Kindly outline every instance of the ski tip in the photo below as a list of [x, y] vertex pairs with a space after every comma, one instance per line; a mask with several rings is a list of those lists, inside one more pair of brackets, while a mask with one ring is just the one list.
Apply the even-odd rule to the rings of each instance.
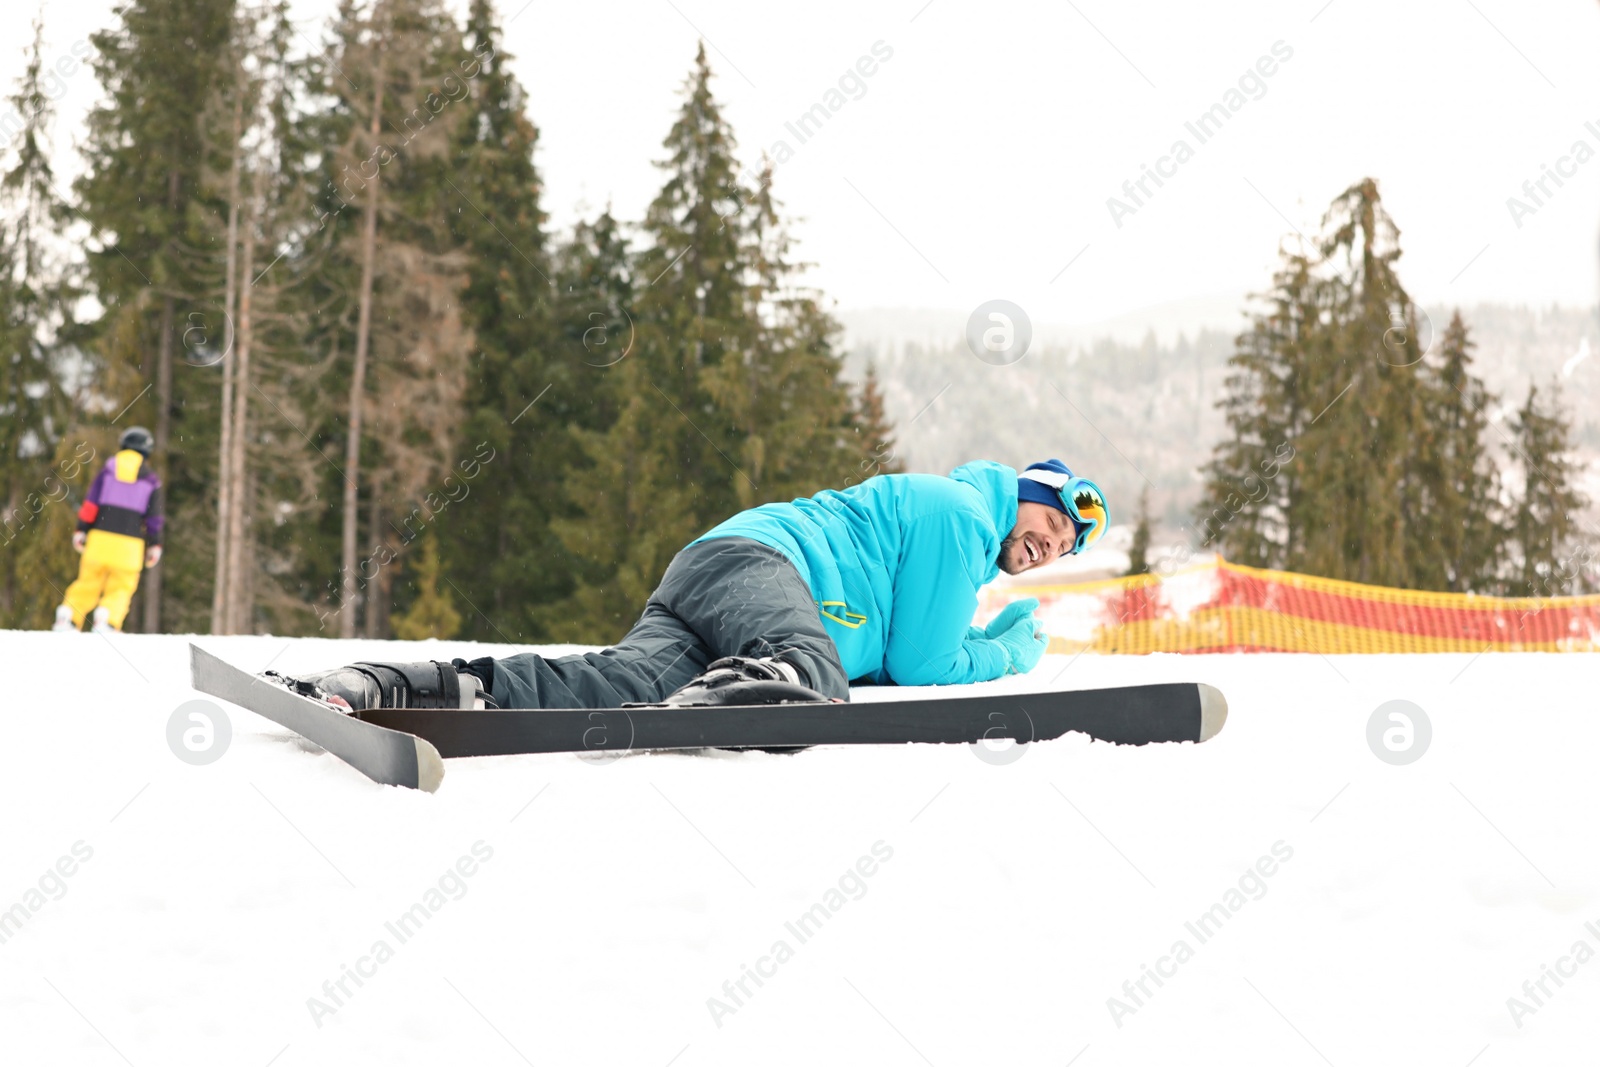
[[419, 737], [415, 737], [418, 789], [431, 793], [438, 789], [444, 776], [444, 765], [436, 748], [428, 741]]
[[1201, 717], [1200, 730], [1197, 741], [1205, 742], [1220, 732], [1226, 722], [1228, 710], [1226, 698], [1220, 690], [1207, 684], [1197, 683], [1201, 706]]

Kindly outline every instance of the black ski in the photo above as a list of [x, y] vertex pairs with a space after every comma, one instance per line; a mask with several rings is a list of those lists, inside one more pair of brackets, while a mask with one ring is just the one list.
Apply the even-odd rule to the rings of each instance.
[[242, 670], [191, 644], [191, 680], [194, 689], [229, 701], [292, 730], [335, 755], [380, 784], [393, 784], [432, 792], [438, 788], [445, 770], [434, 746], [417, 736], [361, 721], [322, 702], [295, 693], [282, 686]]
[[376, 709], [357, 713], [363, 722], [416, 735], [432, 743], [444, 758], [550, 752], [615, 752], [699, 748], [777, 748], [856, 744], [965, 743], [1004, 738], [1025, 742], [1048, 740], [1073, 731], [1122, 745], [1207, 740], [1221, 730], [1228, 710], [1222, 692], [1206, 684], [1165, 683], [1094, 690], [954, 696], [920, 696], [907, 700], [847, 703], [815, 702], [747, 706], [639, 707], [618, 709], [470, 710]]
[[1222, 692], [1206, 684], [1172, 683], [1095, 690], [916, 697], [909, 700], [853, 703], [809, 702], [739, 706], [639, 707], [618, 709], [470, 710], [378, 709], [350, 714], [243, 671], [191, 644], [192, 684], [197, 690], [225, 699], [293, 730], [380, 783], [435, 791], [445, 772], [440, 758], [564, 752], [622, 753], [632, 751], [717, 748], [777, 749], [850, 744], [962, 743], [1007, 738], [1022, 742], [1049, 740], [1073, 731], [1120, 745], [1209, 740], [1224, 726], [1228, 709]]

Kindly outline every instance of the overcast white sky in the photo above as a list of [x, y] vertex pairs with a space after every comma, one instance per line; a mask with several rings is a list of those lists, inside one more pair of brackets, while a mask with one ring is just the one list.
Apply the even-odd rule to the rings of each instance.
[[[1037, 322], [1087, 322], [1168, 300], [1262, 288], [1283, 234], [1312, 231], [1331, 197], [1357, 178], [1375, 175], [1404, 236], [1403, 279], [1428, 304], [1489, 300], [1593, 304], [1600, 289], [1600, 3], [1595, 0], [1303, 0], [1219, 3], [1026, 2], [1022, 0], [759, 3], [742, 0], [508, 1], [500, 10], [541, 138], [547, 209], [560, 226], [611, 201], [620, 216], [638, 218], [661, 181], [654, 167], [699, 36], [708, 42], [722, 100], [748, 162], [781, 140], [795, 152], [775, 179], [821, 286], [845, 308], [898, 307], [961, 310], [998, 296], [1023, 305]], [[893, 53], [804, 145], [787, 128], [879, 42]], [[52, 0], [45, 15], [51, 57], [113, 18], [111, 0]], [[1288, 57], [1205, 144], [1187, 129], [1279, 43]], [[1118, 228], [1106, 202], [1183, 138], [1194, 154]], [[1506, 202], [1582, 143], [1595, 157], [1563, 165], [1574, 173], [1517, 226]], [[31, 2], [11, 0], [0, 14], [0, 79], [10, 86], [30, 32]], [[90, 74], [70, 78], [60, 120], [63, 145], [74, 140], [97, 89]], [[333, 3], [299, 0], [295, 7], [310, 38]]]

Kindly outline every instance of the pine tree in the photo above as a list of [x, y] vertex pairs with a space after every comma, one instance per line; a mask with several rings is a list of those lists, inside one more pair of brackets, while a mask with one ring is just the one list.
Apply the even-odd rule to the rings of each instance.
[[[478, 640], [535, 639], [545, 636], [539, 609], [569, 595], [573, 586], [572, 559], [549, 525], [559, 511], [564, 477], [580, 458], [570, 427], [596, 426], [590, 381], [601, 373], [583, 365], [581, 338], [564, 334], [558, 319], [573, 310], [591, 328], [577, 308], [557, 307], [556, 267], [548, 250], [539, 173], [532, 161], [539, 133], [526, 112], [527, 96], [513, 73], [489, 0], [473, 0], [468, 17], [466, 46], [470, 53], [469, 97], [456, 105], [466, 110], [453, 145], [451, 229], [468, 262], [462, 314], [476, 341], [468, 365], [457, 477], [471, 493], [438, 527], [449, 578], [482, 613], [469, 615], [466, 634]], [[573, 304], [588, 296], [587, 281], [574, 283]]]
[[1260, 299], [1267, 305], [1237, 339], [1225, 396], [1220, 402], [1233, 435], [1219, 444], [1206, 468], [1207, 494], [1197, 511], [1191, 541], [1196, 550], [1215, 548], [1228, 558], [1248, 565], [1280, 569], [1306, 565], [1306, 494], [1301, 487], [1301, 469], [1294, 464], [1298, 451], [1316, 443], [1319, 410], [1334, 400], [1340, 388], [1328, 371], [1327, 338], [1320, 329], [1324, 285], [1313, 274], [1314, 263], [1304, 251], [1283, 252], [1272, 290]]
[[666, 181], [640, 227], [650, 244], [634, 259], [634, 303], [625, 307], [632, 343], [626, 358], [607, 366], [599, 392], [615, 405], [616, 417], [604, 431], [579, 431], [585, 465], [567, 484], [573, 514], [554, 523], [565, 545], [581, 560], [579, 588], [550, 614], [573, 640], [612, 641], [630, 625], [675, 553], [695, 537], [741, 508], [843, 484], [857, 473], [856, 411], [833, 347], [838, 328], [815, 294], [803, 287], [772, 192], [770, 167], [757, 168], [748, 182], [735, 159], [736, 141], [710, 89], [711, 70], [702, 44], [685, 87], [684, 102], [664, 143]]
[[217, 144], [214, 154], [226, 160], [226, 179], [216, 183], [226, 206], [225, 224], [220, 208], [195, 228], [210, 222], [223, 241], [221, 323], [207, 323], [202, 315], [197, 324], [222, 327], [218, 415], [217, 501], [212, 600], [213, 633], [245, 633], [253, 631], [255, 548], [251, 521], [257, 480], [250, 459], [252, 393], [261, 390], [254, 364], [261, 362], [262, 325], [272, 287], [259, 287], [257, 250], [276, 246], [273, 217], [280, 171], [269, 153], [282, 134], [260, 115], [264, 98], [287, 99], [282, 50], [285, 13], [281, 9], [276, 57], [270, 55], [273, 38], [263, 38], [261, 10], [239, 12], [230, 41], [228, 75], [218, 88], [211, 111], [212, 121], [203, 127]]
[[470, 62], [457, 29], [437, 0], [378, 0], [368, 18], [359, 18], [348, 4], [342, 7], [330, 55], [318, 65], [321, 92], [331, 99], [324, 131], [339, 138], [336, 149], [324, 155], [318, 206], [329, 249], [324, 286], [329, 290], [311, 340], [349, 360], [345, 389], [344, 461], [334, 483], [341, 499], [339, 575], [332, 610], [318, 612], [325, 626], [331, 620], [342, 637], [355, 635], [359, 609], [366, 636], [381, 637], [388, 625], [393, 561], [404, 548], [401, 519], [429, 512], [454, 459], [472, 333], [463, 323], [459, 297], [465, 262], [446, 221], [462, 207], [450, 185], [452, 146], [466, 114], [459, 95]]
[[1196, 515], [1201, 544], [1217, 543], [1235, 561], [1375, 584], [1440, 589], [1481, 587], [1494, 571], [1493, 476], [1484, 458], [1481, 408], [1487, 393], [1470, 372], [1470, 342], [1463, 323], [1448, 331], [1439, 355], [1423, 360], [1416, 345], [1420, 314], [1398, 278], [1399, 231], [1382, 206], [1375, 180], [1365, 179], [1341, 193], [1330, 208], [1314, 252], [1285, 253], [1266, 307], [1238, 340], [1224, 406], [1231, 432], [1207, 466], [1207, 496]]
[[[285, 153], [295, 161], [293, 194], [300, 202], [305, 225], [292, 256], [278, 267], [293, 277], [302, 318], [297, 337], [299, 364], [283, 368], [286, 389], [276, 401], [284, 410], [259, 423], [293, 439], [316, 456], [316, 465], [303, 472], [299, 494], [282, 498], [276, 506], [287, 509], [286, 520], [261, 534], [279, 559], [286, 593], [277, 628], [289, 632], [305, 624], [310, 632], [332, 636], [341, 632], [347, 616], [353, 632], [361, 604], [357, 596], [346, 597], [342, 567], [345, 487], [359, 472], [347, 475], [341, 456], [349, 444], [349, 390], [361, 263], [357, 255], [363, 219], [359, 194], [363, 177], [355, 168], [366, 156], [356, 148], [372, 86], [359, 70], [345, 70], [361, 57], [367, 24], [353, 0], [341, 0], [321, 45], [310, 50], [296, 69], [297, 94], [304, 102], [286, 128]], [[370, 551], [357, 565], [362, 577], [385, 555]], [[300, 604], [309, 609], [313, 625], [298, 617]]]
[[1126, 577], [1149, 573], [1148, 559], [1147, 559], [1151, 538], [1148, 485], [1140, 494], [1136, 524], [1129, 552], [1129, 567], [1124, 573]]
[[441, 570], [437, 536], [431, 531], [422, 538], [422, 548], [412, 566], [416, 591], [408, 611], [391, 619], [391, 628], [395, 637], [403, 640], [450, 639], [459, 635], [462, 619], [448, 591], [439, 589]]
[[560, 495], [544, 504], [551, 527], [571, 565], [572, 588], [569, 597], [541, 605], [534, 615], [543, 631], [566, 640], [611, 641], [634, 620], [653, 586], [635, 571], [622, 571], [631, 538], [622, 534], [635, 522], [636, 499], [629, 488], [650, 456], [631, 449], [652, 447], [646, 435], [627, 435], [632, 424], [625, 421], [635, 391], [644, 380], [634, 296], [637, 286], [634, 257], [621, 226], [608, 209], [592, 223], [580, 223], [560, 254], [558, 314], [570, 358], [583, 367], [576, 387], [589, 408], [570, 428], [580, 460], [564, 472], [567, 481]]
[[22, 116], [22, 125], [10, 140], [14, 157], [0, 179], [0, 486], [0, 627], [44, 626], [60, 596], [51, 583], [69, 572], [71, 557], [64, 538], [54, 529], [45, 532], [53, 511], [70, 510], [68, 491], [78, 471], [64, 477], [58, 461], [72, 462], [67, 432], [70, 421], [61, 363], [73, 328], [70, 307], [73, 297], [69, 267], [51, 247], [50, 235], [66, 225], [68, 216], [55, 191], [49, 149], [54, 103], [42, 84], [44, 24], [37, 20], [25, 70], [7, 104], [9, 112]]
[[1471, 370], [1474, 341], [1460, 313], [1456, 311], [1439, 341], [1437, 359], [1431, 358], [1420, 386], [1424, 390], [1425, 414], [1412, 440], [1422, 500], [1408, 527], [1409, 570], [1414, 588], [1460, 592], [1493, 590], [1499, 568], [1503, 536], [1499, 476], [1486, 447], [1485, 432], [1488, 424], [1485, 408], [1494, 399]]
[[893, 427], [886, 413], [884, 397], [875, 362], [869, 359], [856, 400], [853, 431], [856, 439], [855, 448], [862, 456], [850, 482], [862, 481], [877, 474], [900, 473], [905, 469], [903, 460], [899, 457]]
[[702, 44], [685, 88], [685, 101], [666, 140], [665, 185], [649, 207], [642, 229], [652, 244], [639, 255], [633, 274], [641, 281], [631, 312], [635, 342], [632, 354], [608, 369], [607, 390], [620, 401], [616, 419], [606, 431], [579, 434], [588, 467], [569, 482], [568, 494], [577, 517], [556, 521], [562, 539], [596, 577], [583, 583], [560, 610], [569, 639], [612, 641], [631, 624], [675, 553], [719, 519], [737, 511], [741, 495], [761, 490], [737, 461], [746, 457], [733, 419], [718, 410], [705, 388], [705, 371], [754, 350], [757, 324], [748, 316], [744, 211], [754, 192], [740, 184], [734, 137], [709, 89], [711, 73]]
[[733, 482], [738, 508], [810, 494], [823, 487], [841, 485], [856, 475], [863, 450], [857, 436], [855, 400], [840, 378], [842, 364], [834, 349], [840, 326], [821, 306], [820, 294], [798, 283], [805, 266], [789, 260], [792, 242], [771, 189], [772, 168], [764, 163], [752, 198], [743, 209], [745, 235], [742, 258], [747, 284], [740, 325], [749, 328], [748, 338], [707, 366], [703, 374], [706, 391], [730, 433], [727, 454], [738, 457], [743, 476]]
[[78, 210], [92, 231], [86, 259], [91, 290], [103, 310], [95, 328], [102, 360], [138, 367], [150, 390], [128, 389], [109, 410], [137, 399], [125, 419], [150, 424], [155, 435], [154, 465], [164, 480], [170, 520], [164, 563], [141, 578], [142, 628], [159, 630], [166, 596], [196, 610], [209, 599], [208, 510], [204, 504], [215, 447], [215, 419], [189, 423], [192, 397], [196, 417], [208, 409], [215, 384], [207, 378], [173, 373], [188, 304], [199, 287], [195, 274], [211, 261], [208, 235], [194, 233], [194, 203], [202, 194], [201, 175], [205, 154], [201, 127], [211, 88], [226, 79], [235, 0], [131, 0], [118, 9], [118, 24], [91, 37], [98, 53], [92, 61], [108, 99], [90, 112], [83, 154], [87, 169], [75, 184]]
[[1512, 422], [1513, 449], [1522, 480], [1521, 490], [1515, 497], [1508, 525], [1508, 547], [1511, 565], [1506, 594], [1516, 596], [1552, 596], [1582, 592], [1586, 567], [1593, 557], [1593, 547], [1580, 532], [1579, 517], [1589, 502], [1576, 483], [1582, 468], [1571, 453], [1571, 426], [1560, 410], [1558, 389], [1553, 386], [1550, 402], [1541, 404], [1537, 387], [1530, 384], [1528, 396]]
[[742, 183], [734, 136], [710, 90], [711, 73], [703, 42], [699, 47], [679, 115], [663, 144], [670, 156], [656, 165], [668, 175], [665, 185], [649, 207], [642, 228], [653, 244], [642, 252], [636, 274], [648, 283], [638, 292], [636, 310], [640, 331], [639, 359], [624, 362], [642, 375], [622, 416], [628, 432], [655, 431], [664, 462], [647, 482], [629, 487], [645, 506], [641, 517], [649, 528], [646, 573], [658, 576], [675, 550], [696, 534], [706, 516], [732, 514], [744, 494], [760, 491], [751, 473], [738, 466], [741, 411], [722, 413], [706, 391], [707, 375], [726, 360], [741, 363], [755, 348], [758, 325], [750, 315], [746, 254], [750, 204], [756, 193]]
[[200, 628], [206, 598], [213, 633], [310, 630], [308, 595], [297, 574], [311, 550], [304, 512], [316, 509], [317, 482], [334, 450], [306, 436], [317, 428], [316, 414], [328, 368], [313, 358], [307, 326], [325, 261], [314, 248], [319, 226], [308, 193], [309, 172], [325, 158], [325, 142], [316, 139], [306, 65], [290, 56], [297, 37], [285, 0], [239, 11], [226, 57], [227, 76], [218, 83], [201, 122], [206, 149], [200, 195], [192, 204], [190, 229], [213, 254], [196, 269], [185, 315], [183, 379], [197, 384], [184, 409], [189, 432], [214, 427], [217, 460], [214, 477], [206, 480], [215, 497], [184, 522], [197, 541], [208, 532], [214, 547], [209, 588], [191, 571], [193, 585], [169, 586], [169, 612], [179, 612], [178, 624]]
[[[1146, 624], [1155, 626], [1170, 625], [1172, 615], [1163, 583], [1158, 580], [1126, 583], [1105, 601], [1102, 616], [1111, 633], [1126, 635], [1131, 625]], [[1148, 485], [1140, 493], [1135, 529], [1129, 552], [1129, 566], [1123, 577], [1134, 577], [1150, 574], [1148, 559], [1151, 535]]]
[[229, 594], [233, 579], [229, 549], [233, 509], [237, 496], [232, 475], [234, 451], [233, 430], [235, 399], [235, 359], [232, 342], [239, 283], [238, 240], [247, 115], [256, 109], [246, 68], [245, 35], [242, 24], [236, 31], [230, 48], [231, 76], [223, 81], [213, 101], [208, 130], [221, 127], [224, 150], [212, 154], [226, 157], [225, 180], [217, 174], [210, 175], [225, 199], [226, 219], [224, 235], [222, 321], [224, 332], [218, 415], [219, 450], [216, 483], [217, 501], [210, 633], [228, 633], [237, 610]]
[[1382, 206], [1375, 181], [1367, 178], [1346, 190], [1329, 206], [1319, 251], [1327, 282], [1330, 386], [1347, 386], [1348, 394], [1335, 404], [1333, 390], [1326, 393], [1329, 408], [1320, 417], [1316, 444], [1308, 440], [1303, 450], [1308, 504], [1306, 571], [1380, 585], [1407, 586], [1405, 518], [1414, 512], [1405, 477], [1412, 435], [1421, 425], [1415, 367], [1389, 355], [1383, 340], [1396, 323], [1414, 323], [1411, 301], [1396, 275], [1395, 265], [1401, 255], [1399, 230]]

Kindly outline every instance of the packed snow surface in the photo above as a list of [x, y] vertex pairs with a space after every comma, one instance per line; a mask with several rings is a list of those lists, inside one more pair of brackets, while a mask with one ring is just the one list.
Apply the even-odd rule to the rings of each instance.
[[[168, 746], [168, 720], [196, 695], [188, 686], [187, 638], [4, 633], [6, 763], [0, 794], [7, 821], [0, 863], [0, 1025], [7, 1064], [434, 1064], [1078, 1064], [1571, 1064], [1592, 1062], [1600, 962], [1595, 770], [1600, 751], [1596, 657], [1583, 655], [1048, 657], [1032, 675], [991, 684], [1020, 691], [1197, 679], [1222, 687], [1232, 704], [1227, 728], [1208, 744], [1116, 747], [1076, 737], [994, 752], [961, 746], [830, 748], [796, 754], [638, 755], [601, 763], [563, 755], [452, 760], [436, 795], [380, 786], [269, 722], [230, 706], [231, 746], [211, 765], [182, 763]], [[510, 652], [508, 646], [199, 637], [201, 645], [250, 670]], [[1414, 701], [1432, 722], [1432, 744], [1416, 763], [1391, 766], [1368, 748], [1368, 719], [1389, 700]], [[909, 691], [875, 690], [857, 700], [893, 699]]]

